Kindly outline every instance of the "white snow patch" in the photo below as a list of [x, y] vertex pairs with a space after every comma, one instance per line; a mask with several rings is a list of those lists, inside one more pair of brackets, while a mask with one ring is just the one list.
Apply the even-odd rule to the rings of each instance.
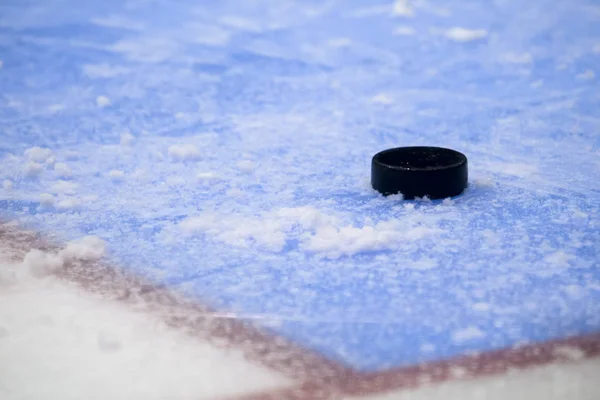
[[123, 146], [131, 146], [135, 141], [135, 136], [128, 132], [126, 132], [120, 135], [120, 145]]
[[26, 254], [22, 263], [23, 267], [34, 277], [41, 278], [45, 277], [59, 270], [64, 264], [64, 260], [58, 255], [49, 253], [36, 249], [32, 249]]
[[71, 177], [72, 173], [72, 171], [69, 166], [65, 163], [56, 163], [54, 166], [54, 170], [57, 176], [66, 178]]
[[332, 225], [325, 226], [316, 230], [315, 234], [309, 237], [302, 246], [306, 251], [318, 254], [332, 259], [367, 251], [381, 251], [396, 248], [399, 243], [405, 241], [414, 241], [443, 232], [438, 228], [431, 228], [420, 226], [405, 229], [395, 220], [376, 223], [376, 225], [368, 225], [361, 228], [350, 226], [337, 227]]
[[595, 72], [589, 69], [585, 71], [584, 72], [577, 75], [577, 78], [583, 80], [590, 80], [594, 78], [595, 76]]
[[131, 175], [132, 177], [133, 178], [142, 182], [146, 182], [150, 180], [150, 175], [146, 170], [137, 168]]
[[[285, 243], [286, 238], [281, 225], [278, 221], [265, 221], [261, 227], [247, 221], [239, 221], [239, 225], [235, 228], [232, 220], [224, 220], [215, 214], [208, 214], [202, 216], [188, 219], [182, 222], [180, 226], [183, 231], [188, 233], [197, 231], [213, 234], [217, 239], [230, 244], [245, 247], [253, 243], [268, 250], [275, 251], [281, 251]], [[227, 224], [230, 229], [224, 230], [220, 229], [220, 224]]]
[[394, 35], [407, 36], [411, 36], [416, 34], [416, 30], [414, 28], [406, 26], [399, 26], [394, 29], [393, 32]]
[[83, 71], [88, 77], [93, 78], [110, 78], [129, 73], [129, 69], [122, 67], [116, 66], [112, 66], [106, 63], [100, 64], [87, 64], [83, 66]]
[[229, 197], [238, 198], [243, 197], [245, 194], [246, 193], [242, 190], [236, 187], [235, 187], [226, 191], [226, 195]]
[[185, 185], [187, 182], [185, 178], [178, 176], [168, 176], [165, 182], [167, 185], [172, 187], [181, 186]]
[[81, 201], [84, 202], [94, 202], [98, 200], [99, 198], [99, 196], [97, 195], [87, 195], [82, 197], [81, 196]]
[[[382, 6], [371, 6], [354, 9], [347, 14], [349, 17], [356, 18], [361, 18], [378, 15], [388, 14], [390, 11], [389, 5], [384, 5]], [[393, 8], [392, 11], [393, 13]]]
[[468, 375], [469, 371], [465, 368], [457, 366], [452, 366], [449, 371], [451, 376], [454, 378], [463, 378]]
[[108, 97], [101, 95], [96, 97], [96, 104], [99, 108], [103, 108], [109, 106], [111, 103], [110, 99]]
[[66, 263], [72, 262], [77, 260], [82, 261], [97, 261], [103, 257], [106, 250], [106, 246], [103, 240], [96, 236], [84, 236], [82, 238], [69, 242], [65, 248], [56, 253], [50, 253], [35, 249], [30, 250], [25, 256], [23, 260], [23, 265], [34, 277], [44, 277], [49, 275], [61, 268]]
[[49, 208], [53, 206], [55, 202], [55, 199], [53, 195], [51, 194], [45, 193], [40, 195], [40, 204], [44, 207]]
[[65, 248], [59, 252], [59, 255], [66, 261], [80, 260], [95, 261], [104, 257], [106, 250], [106, 245], [103, 239], [96, 236], [86, 236], [79, 239], [69, 242]]
[[480, 339], [486, 336], [484, 332], [478, 328], [473, 326], [470, 326], [465, 328], [457, 330], [452, 333], [452, 340], [456, 343], [462, 343], [474, 340]]
[[124, 178], [125, 174], [123, 171], [119, 170], [111, 170], [108, 174], [109, 177], [112, 181], [117, 182], [122, 181]]
[[25, 174], [26, 176], [31, 178], [39, 176], [43, 171], [44, 169], [44, 165], [39, 163], [33, 162], [29, 162], [25, 167]]
[[165, 156], [164, 155], [161, 151], [155, 150], [150, 153], [151, 158], [152, 158], [157, 161], [161, 161], [165, 160]]
[[584, 219], [588, 217], [590, 215], [578, 209], [573, 209], [571, 210], [573, 218], [580, 218]]
[[75, 152], [77, 151], [69, 150], [71, 151], [67, 151], [64, 156], [66, 160], [73, 161], [77, 160], [79, 157], [79, 153]]
[[482, 39], [487, 37], [488, 33], [485, 29], [470, 29], [459, 27], [453, 27], [446, 31], [445, 34], [446, 37], [452, 40], [460, 42], [466, 42], [478, 40]]
[[328, 46], [335, 48], [341, 48], [348, 47], [352, 44], [352, 40], [349, 38], [341, 37], [343, 38], [337, 38], [331, 39], [327, 41]]
[[531, 64], [533, 61], [533, 56], [528, 51], [523, 53], [506, 53], [502, 55], [500, 60], [505, 63], [516, 64]]
[[528, 177], [538, 172], [538, 168], [536, 165], [532, 165], [520, 163], [498, 162], [494, 162], [489, 164], [492, 169], [497, 172], [522, 178]]
[[56, 193], [60, 193], [71, 194], [75, 193], [78, 186], [76, 183], [63, 180], [59, 180], [57, 183], [53, 184], [50, 188], [52, 192]]
[[229, 26], [229, 27], [244, 31], [253, 32], [260, 32], [262, 29], [259, 23], [245, 18], [244, 17], [229, 15], [231, 16], [225, 16], [220, 18], [219, 21], [221, 24]]
[[[211, 213], [189, 218], [179, 224], [180, 230], [187, 234], [206, 234], [220, 241], [236, 246], [247, 247], [254, 246], [276, 252], [281, 251], [288, 240], [298, 240], [300, 250], [326, 258], [337, 258], [364, 252], [393, 249], [406, 244], [439, 234], [443, 232], [436, 224], [423, 225], [416, 219], [401, 220], [395, 219], [375, 223], [366, 220], [362, 227], [341, 224], [339, 218], [320, 211], [312, 207], [299, 207], [295, 208], [284, 208], [265, 213], [256, 217], [248, 217], [236, 215], [223, 215]], [[422, 259], [414, 262], [413, 269], [429, 269], [438, 266], [433, 260]]]
[[498, 246], [502, 244], [501, 238], [498, 233], [492, 230], [488, 229], [484, 229], [481, 233], [482, 237], [485, 239], [485, 243], [489, 246]]
[[100, 332], [97, 339], [98, 347], [102, 352], [113, 352], [117, 351], [121, 349], [122, 345], [119, 339], [114, 335], [107, 332]]
[[392, 104], [394, 102], [394, 98], [390, 95], [385, 93], [380, 93], [371, 98], [371, 102], [375, 104], [379, 104], [386, 105]]
[[141, 31], [145, 28], [145, 24], [143, 22], [131, 19], [125, 16], [113, 14], [105, 17], [100, 17], [91, 19], [91, 22], [96, 25], [112, 28], [119, 28], [137, 31]]
[[181, 42], [172, 38], [159, 35], [142, 35], [144, 36], [131, 37], [121, 40], [106, 49], [122, 54], [129, 59], [134, 61], [151, 63], [164, 61], [176, 57], [183, 45]]
[[592, 290], [600, 291], [600, 282], [591, 282], [593, 283], [589, 283], [587, 287]]
[[420, 351], [424, 353], [431, 353], [435, 351], [436, 350], [436, 346], [430, 343], [425, 343], [420, 346]]
[[408, 204], [404, 204], [403, 208], [407, 211], [410, 212], [414, 211], [415, 209], [415, 204], [411, 203], [406, 203]]
[[11, 99], [6, 103], [7, 107], [14, 108], [21, 108], [24, 104], [23, 102], [16, 100]]
[[584, 295], [585, 291], [581, 286], [577, 285], [569, 285], [564, 288], [564, 292], [570, 297], [575, 298], [580, 298]]
[[409, 262], [408, 265], [411, 269], [420, 270], [428, 270], [437, 268], [439, 265], [438, 261], [434, 259], [425, 257], [418, 260]]
[[300, 207], [296, 208], [284, 208], [266, 214], [259, 220], [238, 216], [223, 216], [213, 213], [204, 214], [200, 216], [188, 218], [179, 224], [180, 229], [187, 234], [206, 233], [225, 243], [245, 247], [254, 244], [272, 251], [281, 251], [287, 240], [287, 235], [293, 227], [298, 225], [305, 229], [313, 229], [332, 221], [332, 218], [311, 207]]
[[77, 208], [81, 205], [81, 201], [75, 198], [70, 198], [64, 199], [56, 203], [56, 208], [63, 211]]
[[553, 352], [557, 355], [565, 358], [571, 361], [576, 361], [581, 360], [585, 358], [585, 353], [581, 349], [571, 346], [564, 345], [566, 346], [560, 346], [555, 348]]
[[95, 261], [100, 259], [104, 256], [106, 247], [103, 240], [95, 236], [86, 236], [79, 239], [69, 242], [64, 249], [57, 252], [47, 252], [37, 249], [30, 250], [25, 256], [23, 260], [22, 265], [33, 277], [42, 278], [49, 276], [60, 269], [67, 263], [78, 260], [83, 261]]
[[405, 17], [413, 17], [414, 15], [414, 11], [410, 1], [408, 0], [396, 0], [393, 5], [392, 11], [392, 15], [394, 16]]
[[57, 103], [58, 104], [53, 104], [49, 106], [48, 105], [48, 110], [53, 113], [61, 111], [65, 109], [67, 107], [63, 104]]
[[[285, 243], [286, 238], [281, 225], [276, 221], [264, 221], [263, 226], [255, 225], [252, 221], [235, 218], [220, 217], [216, 214], [205, 214], [201, 216], [189, 218], [181, 222], [179, 226], [184, 233], [191, 234], [200, 232], [209, 234], [221, 241], [237, 246], [246, 247], [254, 243], [263, 248], [273, 251], [281, 251]], [[228, 229], [223, 229], [224, 225]]]
[[19, 279], [17, 272], [12, 268], [8, 268], [0, 264], [0, 288], [7, 288], [14, 285], [14, 284], [18, 283]]
[[248, 173], [252, 172], [255, 168], [255, 164], [253, 161], [249, 160], [242, 160], [237, 163], [237, 167], [243, 172]]
[[486, 178], [480, 178], [473, 181], [474, 186], [481, 188], [490, 188], [495, 186], [495, 180], [489, 177], [484, 177]]
[[28, 149], [24, 152], [24, 156], [25, 156], [27, 160], [34, 162], [41, 163], [46, 163], [49, 161], [53, 160], [53, 153], [50, 149], [46, 148], [37, 147], [33, 147]]
[[561, 267], [567, 267], [570, 265], [570, 261], [574, 259], [574, 256], [563, 251], [559, 250], [548, 255], [544, 257], [544, 261], [550, 264]]
[[188, 25], [184, 28], [186, 32], [185, 36], [187, 40], [193, 43], [201, 44], [211, 46], [222, 46], [228, 43], [231, 37], [231, 31], [215, 25], [210, 25], [205, 22], [201, 23], [193, 23]]
[[486, 312], [490, 311], [491, 307], [489, 303], [477, 302], [479, 303], [474, 303], [471, 308], [476, 311]]
[[200, 160], [201, 156], [200, 152], [196, 146], [192, 144], [185, 144], [181, 145], [173, 145], [168, 148], [168, 154], [171, 159], [176, 162], [194, 161]]
[[14, 186], [13, 182], [11, 180], [7, 179], [3, 181], [3, 188], [6, 190], [12, 190]]
[[544, 85], [544, 81], [540, 79], [541, 80], [537, 80], [531, 83], [530, 86], [532, 88], [538, 88]]
[[206, 184], [212, 182], [217, 181], [221, 179], [219, 175], [214, 172], [201, 172], [196, 175], [196, 179], [199, 183], [203, 183]]
[[[17, 399], [142, 399], [155, 400], [171, 398], [180, 399], [196, 398], [200, 399], [237, 397], [248, 393], [283, 389], [294, 383], [282, 375], [247, 361], [242, 351], [230, 348], [224, 349], [174, 328], [163, 322], [153, 313], [147, 313], [118, 301], [112, 301], [99, 294], [94, 294], [47, 274], [59, 268], [63, 260], [56, 254], [29, 252], [26, 263], [7, 263], [4, 258], [10, 252], [0, 243], [0, 371], [0, 398], [8, 400]], [[32, 272], [41, 274], [44, 279], [31, 279], [29, 272], [30, 265]], [[44, 267], [38, 269], [31, 265], [40, 262]], [[68, 386], [59, 376], [68, 376]], [[153, 362], [148, 362], [150, 353]]]

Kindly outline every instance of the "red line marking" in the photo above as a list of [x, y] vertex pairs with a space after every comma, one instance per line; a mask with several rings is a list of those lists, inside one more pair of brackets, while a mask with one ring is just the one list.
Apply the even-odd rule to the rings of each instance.
[[[313, 400], [336, 398], [343, 395], [358, 396], [408, 388], [415, 388], [430, 383], [502, 373], [514, 368], [522, 369], [554, 362], [564, 362], [600, 356], [600, 332], [584, 336], [571, 337], [444, 360], [371, 373], [362, 373], [330, 360], [319, 354], [299, 346], [280, 336], [274, 335], [260, 328], [229, 316], [219, 317], [220, 313], [186, 298], [168, 288], [152, 285], [114, 265], [103, 262], [77, 262], [66, 265], [56, 274], [61, 278], [78, 283], [89, 291], [101, 293], [111, 299], [131, 304], [148, 312], [157, 314], [174, 328], [181, 329], [221, 347], [235, 347], [241, 349], [247, 358], [298, 381], [298, 386], [235, 397], [238, 400], [268, 400], [272, 399]], [[14, 259], [22, 257], [32, 248], [55, 252], [61, 247], [35, 233], [22, 230], [12, 226], [0, 225], [0, 240], [9, 245], [14, 252]]]
[[409, 367], [399, 368], [371, 373], [361, 373], [347, 369], [333, 380], [321, 381], [315, 379], [292, 388], [240, 396], [230, 399], [241, 400], [265, 400], [278, 399], [301, 400], [337, 398], [341, 396], [364, 396], [396, 390], [415, 388], [431, 383], [438, 383], [454, 379], [464, 379], [504, 373], [512, 369], [524, 369], [556, 362], [561, 363], [600, 356], [600, 332], [589, 335], [565, 338], [541, 343], [509, 348], [467, 356], [462, 356], [446, 360], [431, 362]]

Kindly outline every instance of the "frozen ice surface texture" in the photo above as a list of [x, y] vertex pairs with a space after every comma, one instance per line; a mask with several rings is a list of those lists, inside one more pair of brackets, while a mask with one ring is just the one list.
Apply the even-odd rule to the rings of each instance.
[[[600, 183], [600, 85], [595, 71], [600, 65], [600, 7], [589, 1], [444, 2], [442, 6], [427, 2], [238, 2], [88, 2], [82, 7], [68, 0], [37, 3], [0, 3], [0, 180], [0, 215], [67, 242], [91, 235], [102, 240], [111, 261], [158, 284], [164, 284], [216, 309], [228, 311], [360, 371], [374, 371], [511, 346], [600, 331]], [[443, 201], [401, 201], [397, 197], [383, 198], [368, 183], [370, 156], [385, 148], [405, 145], [435, 145], [459, 149], [470, 157], [470, 187], [463, 196]], [[119, 348], [111, 337], [101, 337], [98, 345], [109, 350]]]

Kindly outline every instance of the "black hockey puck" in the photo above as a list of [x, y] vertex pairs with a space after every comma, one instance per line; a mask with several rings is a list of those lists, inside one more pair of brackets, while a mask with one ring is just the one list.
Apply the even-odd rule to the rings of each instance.
[[436, 147], [401, 147], [386, 150], [378, 153], [372, 158], [371, 183], [374, 189], [385, 195], [389, 195], [401, 193], [405, 199], [412, 199], [426, 196], [432, 199], [438, 199], [456, 196], [462, 193], [467, 186], [468, 176], [467, 157], [463, 154], [454, 150]]

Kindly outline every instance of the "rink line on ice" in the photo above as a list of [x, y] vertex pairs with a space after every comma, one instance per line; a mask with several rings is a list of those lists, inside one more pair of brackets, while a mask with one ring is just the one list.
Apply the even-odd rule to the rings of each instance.
[[462, 356], [451, 359], [373, 373], [362, 373], [349, 370], [332, 382], [328, 383], [316, 380], [311, 382], [306, 382], [292, 389], [277, 390], [240, 397], [229, 397], [232, 400], [311, 399], [337, 399], [345, 396], [360, 397], [402, 389], [413, 389], [436, 383], [458, 380], [470, 379], [502, 374], [557, 363], [576, 362], [600, 356], [600, 332], [590, 335], [573, 337], [518, 347], [509, 348], [468, 356]]
[[[283, 338], [227, 314], [223, 314], [190, 300], [163, 286], [152, 285], [139, 278], [105, 262], [86, 261], [68, 263], [56, 274], [61, 278], [74, 282], [88, 290], [129, 305], [133, 308], [157, 315], [171, 326], [221, 347], [233, 347], [241, 350], [247, 359], [285, 375], [298, 383], [288, 388], [272, 389], [264, 392], [227, 398], [232, 399], [326, 399], [348, 396], [365, 396], [401, 389], [417, 388], [428, 384], [505, 373], [515, 370], [548, 364], [583, 360], [600, 355], [600, 333], [560, 339], [542, 343], [530, 344], [417, 365], [371, 373], [362, 373], [330, 360], [317, 353], [301, 347]], [[50, 252], [57, 251], [62, 247], [39, 234], [5, 224], [0, 226], [0, 241], [12, 248], [17, 260], [33, 248]]]
[[[336, 377], [345, 370], [341, 367], [317, 354], [299, 347], [281, 337], [277, 337], [235, 317], [230, 313], [219, 312], [187, 299], [175, 292], [164, 287], [152, 285], [140, 278], [102, 261], [75, 261], [67, 263], [55, 274], [60, 278], [77, 284], [90, 292], [102, 295], [105, 299], [122, 303], [137, 311], [147, 312], [157, 316], [173, 328], [188, 333], [192, 336], [221, 348], [234, 348], [240, 350], [253, 365], [266, 367], [296, 382], [321, 380], [325, 377]], [[13, 261], [20, 262], [29, 250], [36, 249], [51, 253], [55, 253], [64, 248], [38, 233], [22, 229], [10, 224], [3, 224], [0, 220], [0, 242], [10, 250], [9, 258]]]

